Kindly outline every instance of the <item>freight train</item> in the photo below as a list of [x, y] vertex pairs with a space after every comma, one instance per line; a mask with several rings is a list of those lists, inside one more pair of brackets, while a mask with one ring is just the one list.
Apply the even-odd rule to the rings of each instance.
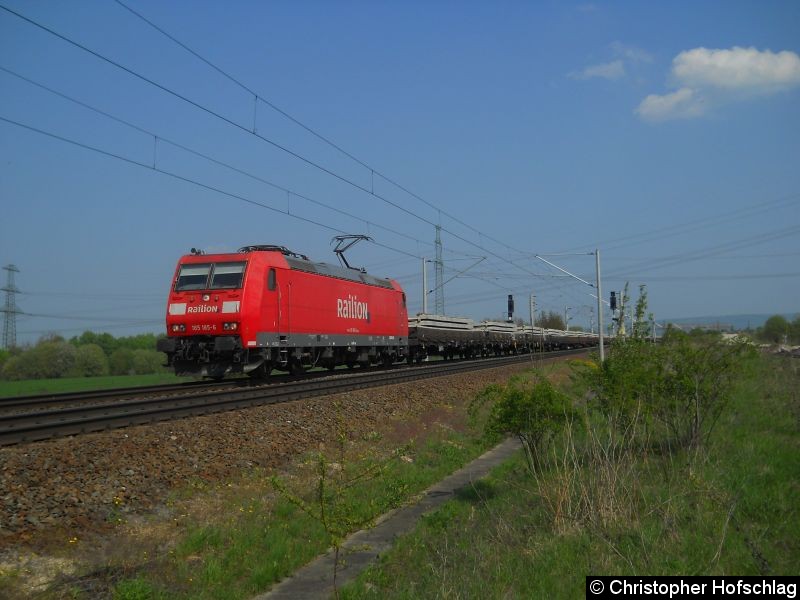
[[297, 374], [311, 367], [389, 365], [401, 361], [420, 361], [434, 354], [448, 359], [497, 355], [545, 349], [587, 346], [597, 343], [594, 335], [518, 326], [512, 323], [484, 321], [421, 314], [408, 319], [406, 294], [395, 280], [368, 275], [364, 270], [313, 261], [282, 246], [254, 245], [241, 248], [235, 253], [206, 254], [195, 250], [179, 259], [168, 298], [166, 319], [167, 337], [158, 340], [157, 350], [165, 353], [176, 374], [220, 378], [230, 374], [247, 374], [253, 377], [265, 377], [274, 369]]

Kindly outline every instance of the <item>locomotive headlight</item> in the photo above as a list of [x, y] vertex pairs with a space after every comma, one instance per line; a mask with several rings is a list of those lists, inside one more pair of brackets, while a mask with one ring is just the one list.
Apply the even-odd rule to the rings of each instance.
[[171, 326], [172, 332], [185, 332], [186, 328], [185, 324], [174, 324]]
[[223, 329], [225, 330], [232, 331], [236, 331], [238, 328], [238, 323], [234, 322], [227, 322], [223, 324]]
[[210, 300], [210, 295], [206, 294], [202, 296], [203, 301], [207, 301], [206, 302]]

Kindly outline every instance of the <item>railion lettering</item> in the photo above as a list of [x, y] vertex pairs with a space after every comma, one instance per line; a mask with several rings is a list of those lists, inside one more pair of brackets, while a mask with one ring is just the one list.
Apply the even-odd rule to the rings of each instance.
[[217, 313], [219, 308], [218, 306], [214, 305], [215, 306], [209, 305], [201, 305], [197, 306], [187, 306], [187, 313]]
[[337, 299], [337, 318], [354, 319], [369, 321], [369, 311], [367, 302], [360, 302], [356, 296], [348, 295], [348, 297], [344, 299]]

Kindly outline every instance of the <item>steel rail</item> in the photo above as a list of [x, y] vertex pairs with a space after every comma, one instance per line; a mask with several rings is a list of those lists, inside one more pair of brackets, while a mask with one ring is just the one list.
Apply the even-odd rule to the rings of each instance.
[[150, 393], [166, 393], [188, 391], [194, 392], [207, 387], [231, 386], [231, 382], [241, 380], [231, 380], [224, 382], [192, 381], [170, 384], [138, 386], [75, 392], [40, 394], [0, 398], [0, 410], [10, 409], [29, 408], [40, 406], [55, 406], [63, 404], [101, 399], [121, 399], [125, 397], [136, 397]]
[[104, 430], [282, 402], [361, 389], [395, 384], [530, 361], [536, 356], [550, 358], [586, 352], [586, 348], [536, 355], [526, 354], [507, 357], [453, 362], [443, 361], [433, 366], [416, 366], [353, 374], [342, 377], [319, 378], [240, 389], [228, 389], [189, 395], [150, 398], [121, 402], [75, 406], [62, 409], [0, 415], [0, 446], [37, 441], [52, 438]]

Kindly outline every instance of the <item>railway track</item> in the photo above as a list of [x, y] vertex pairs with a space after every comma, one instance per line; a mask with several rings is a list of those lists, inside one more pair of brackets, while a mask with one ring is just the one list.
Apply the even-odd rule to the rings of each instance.
[[[46, 439], [232, 410], [372, 387], [377, 387], [534, 360], [531, 355], [515, 355], [509, 357], [440, 363], [334, 376], [324, 373], [312, 378], [254, 386], [244, 379], [210, 384], [202, 382], [192, 385], [187, 384], [72, 394], [28, 398], [30, 410], [22, 410], [22, 404], [17, 404], [16, 411], [0, 415], [0, 446], [37, 441]], [[582, 353], [585, 349], [548, 352], [546, 358]], [[0, 402], [0, 407], [7, 407], [16, 402], [23, 403], [25, 398], [15, 398]]]
[[[5, 412], [60, 407], [103, 401], [122, 401], [129, 398], [140, 398], [144, 396], [152, 396], [191, 393], [195, 394], [210, 391], [265, 385], [272, 385], [296, 380], [297, 377], [289, 375], [274, 375], [264, 382], [244, 377], [219, 381], [187, 381], [179, 383], [94, 390], [75, 392], [42, 394], [0, 398], [0, 415]], [[303, 379], [331, 376], [330, 372], [311, 372], [304, 374]]]

